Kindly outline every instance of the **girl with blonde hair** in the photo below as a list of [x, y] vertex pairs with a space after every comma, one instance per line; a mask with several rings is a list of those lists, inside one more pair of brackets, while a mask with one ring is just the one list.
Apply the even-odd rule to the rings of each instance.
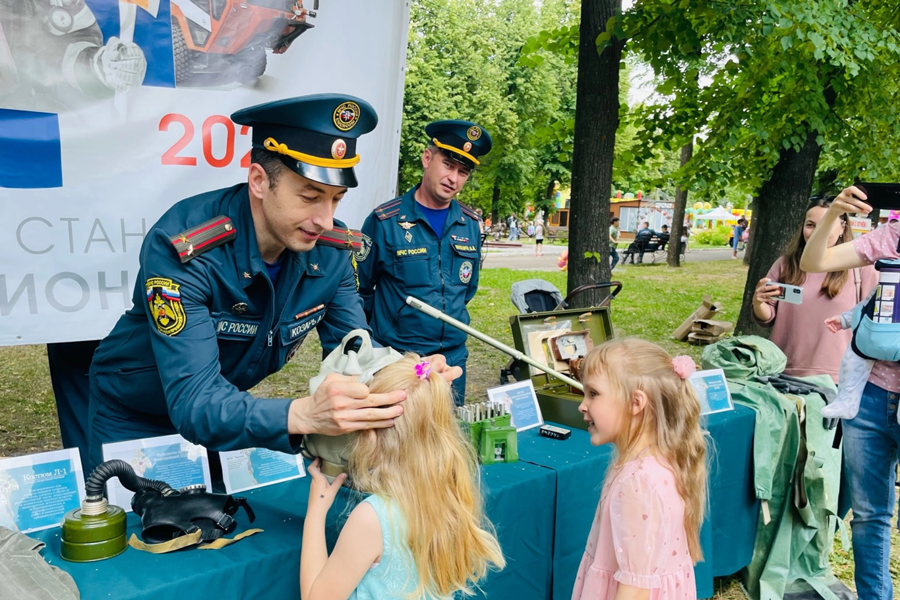
[[599, 504], [575, 584], [573, 599], [642, 599], [693, 600], [697, 597], [692, 566], [703, 557], [698, 536], [705, 508], [707, 474], [705, 441], [700, 425], [700, 404], [688, 379], [695, 368], [692, 358], [683, 355], [672, 359], [660, 346], [638, 339], [611, 340], [588, 352], [583, 369], [584, 398], [579, 408], [587, 423], [592, 445], [615, 444], [618, 453], [606, 476]]
[[467, 596], [490, 569], [503, 569], [505, 561], [494, 531], [484, 514], [478, 479], [479, 472], [473, 447], [464, 436], [455, 417], [450, 385], [415, 354], [411, 354], [379, 371], [369, 386], [372, 393], [404, 389], [403, 415], [395, 420], [395, 427], [359, 432], [350, 446], [349, 473], [355, 487], [371, 494], [351, 512], [330, 557], [325, 546], [325, 517], [346, 475], [339, 475], [330, 486], [318, 466], [318, 459], [310, 465], [311, 486], [302, 544], [300, 581], [302, 599], [447, 598], [460, 591]]

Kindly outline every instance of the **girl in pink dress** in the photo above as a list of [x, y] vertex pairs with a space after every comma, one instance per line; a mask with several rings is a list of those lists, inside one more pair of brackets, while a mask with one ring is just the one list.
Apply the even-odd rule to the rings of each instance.
[[573, 600], [693, 600], [697, 597], [692, 565], [702, 558], [698, 533], [706, 502], [706, 445], [700, 426], [700, 404], [688, 379], [696, 367], [688, 355], [672, 358], [658, 345], [635, 339], [612, 340], [591, 350], [585, 360], [583, 374], [584, 398], [579, 408], [587, 423], [592, 445], [614, 443], [618, 456], [609, 469], [573, 591]]

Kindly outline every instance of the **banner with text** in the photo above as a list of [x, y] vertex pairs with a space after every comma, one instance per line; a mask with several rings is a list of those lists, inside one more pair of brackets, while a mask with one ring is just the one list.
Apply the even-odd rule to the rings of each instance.
[[74, 0], [63, 2], [27, 0], [0, 4], [0, 240], [0, 346], [103, 338], [131, 303], [142, 240], [158, 218], [178, 200], [245, 181], [250, 149], [249, 130], [228, 119], [235, 110], [264, 102], [313, 93], [349, 93], [374, 105], [380, 120], [374, 132], [359, 139], [357, 176], [361, 184], [347, 194], [335, 216], [358, 228], [374, 206], [395, 196], [409, 8], [405, 0], [374, 2], [326, 0], [313, 12], [313, 0]]

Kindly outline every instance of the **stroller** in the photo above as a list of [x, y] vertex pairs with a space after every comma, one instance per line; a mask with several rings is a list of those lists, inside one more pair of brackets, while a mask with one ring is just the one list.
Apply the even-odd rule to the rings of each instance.
[[[511, 290], [511, 300], [520, 314], [541, 313], [560, 311], [567, 309], [571, 300], [577, 295], [593, 289], [608, 289], [612, 290], [601, 302], [587, 311], [598, 308], [608, 307], [622, 289], [622, 282], [615, 281], [604, 283], [588, 284], [577, 288], [564, 298], [558, 289], [547, 281], [539, 279], [532, 279], [514, 283]], [[528, 365], [513, 358], [508, 363], [500, 372], [500, 385], [509, 384], [511, 376], [519, 381], [528, 371]]]
[[553, 284], [541, 279], [531, 279], [513, 283], [511, 290], [511, 301], [520, 313], [542, 312], [567, 309], [572, 298], [588, 290], [610, 288], [615, 288], [610, 294], [599, 303], [597, 307], [609, 306], [616, 296], [622, 289], [622, 284], [617, 281], [584, 285], [577, 288], [564, 298], [561, 293]]

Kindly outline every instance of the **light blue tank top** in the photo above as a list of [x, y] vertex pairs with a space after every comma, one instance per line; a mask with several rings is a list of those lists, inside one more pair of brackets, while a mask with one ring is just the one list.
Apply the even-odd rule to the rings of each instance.
[[383, 550], [380, 562], [369, 569], [360, 582], [356, 589], [350, 596], [349, 600], [365, 600], [404, 599], [414, 590], [419, 580], [417, 569], [405, 541], [406, 533], [406, 520], [395, 506], [388, 505], [382, 498], [372, 494], [364, 500], [375, 509], [382, 530]]

